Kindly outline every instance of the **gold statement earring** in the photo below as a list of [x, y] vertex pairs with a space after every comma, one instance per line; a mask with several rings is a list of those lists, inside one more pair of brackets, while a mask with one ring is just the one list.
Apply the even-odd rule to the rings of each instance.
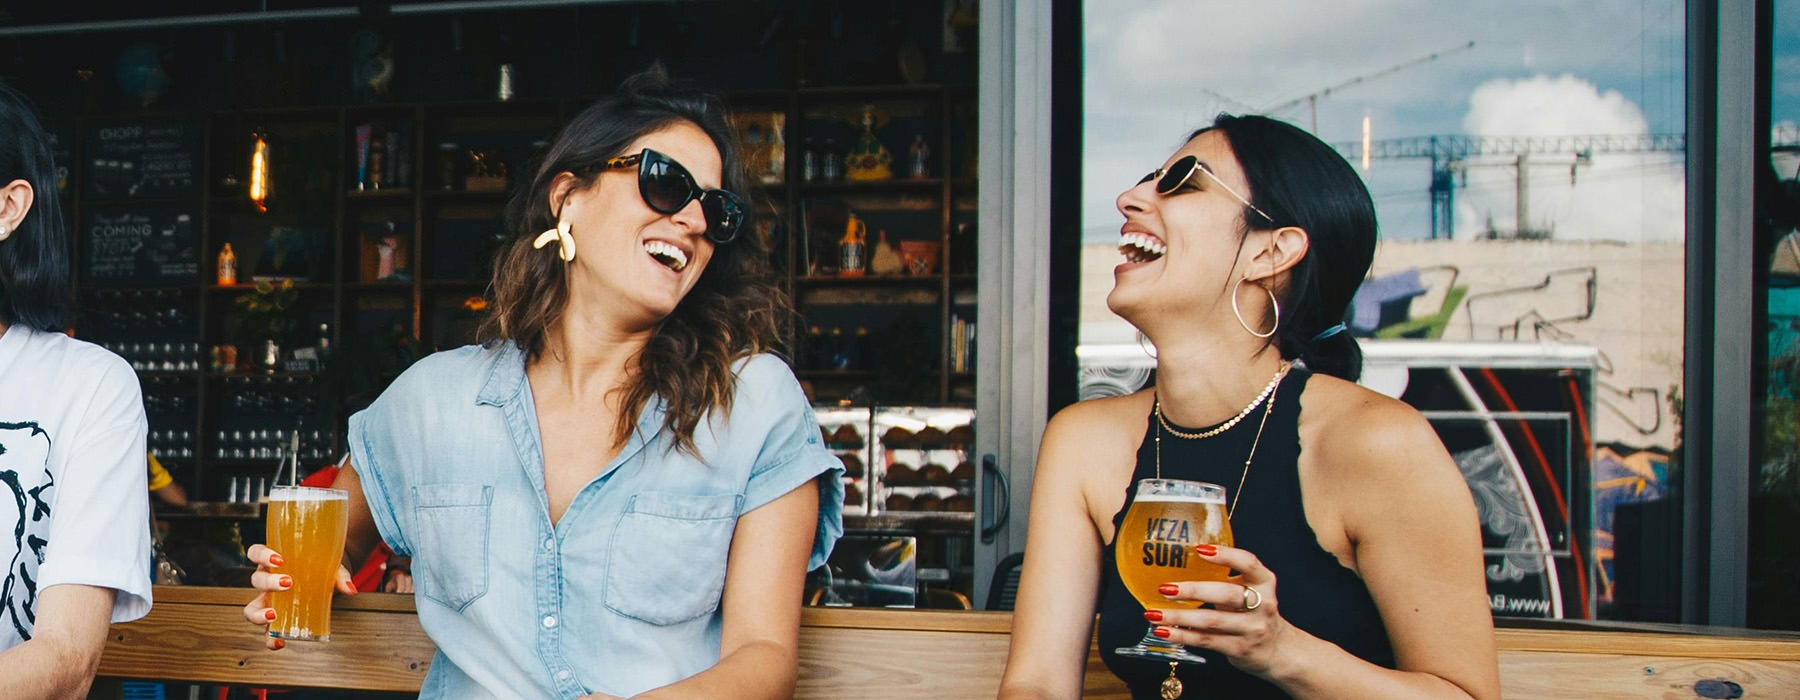
[[1231, 297], [1233, 311], [1241, 325], [1247, 332], [1256, 337], [1265, 339], [1273, 336], [1278, 331], [1280, 320], [1280, 312], [1278, 300], [1272, 291], [1260, 284], [1252, 283], [1263, 290], [1268, 296], [1274, 315], [1274, 322], [1267, 332], [1259, 332], [1255, 330], [1248, 324], [1240, 310], [1238, 300], [1238, 292], [1242, 284], [1247, 281], [1247, 277], [1241, 279], [1233, 287]]
[[559, 222], [556, 227], [545, 231], [536, 238], [533, 244], [534, 249], [541, 249], [553, 241], [557, 243], [559, 256], [566, 263], [571, 262], [575, 259], [576, 253], [575, 239], [570, 235], [571, 225], [567, 220]]

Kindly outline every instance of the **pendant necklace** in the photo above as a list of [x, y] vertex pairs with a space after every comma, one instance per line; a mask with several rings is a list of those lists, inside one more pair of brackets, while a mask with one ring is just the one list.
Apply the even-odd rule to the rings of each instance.
[[[1155, 468], [1156, 478], [1161, 479], [1161, 446], [1162, 434], [1165, 430], [1181, 438], [1193, 440], [1208, 438], [1221, 434], [1240, 422], [1259, 406], [1266, 403], [1236, 488], [1227, 511], [1227, 520], [1236, 510], [1237, 504], [1241, 497], [1250, 467], [1274, 404], [1278, 386], [1292, 366], [1292, 361], [1283, 363], [1260, 394], [1236, 416], [1215, 428], [1198, 432], [1185, 432], [1176, 428], [1166, 420], [1160, 410], [1160, 398], [1154, 400], [1153, 411], [1158, 423], [1155, 438]], [[1177, 675], [1178, 662], [1170, 661], [1169, 673], [1159, 686], [1159, 695], [1162, 700], [1176, 700], [1182, 695], [1184, 687]]]

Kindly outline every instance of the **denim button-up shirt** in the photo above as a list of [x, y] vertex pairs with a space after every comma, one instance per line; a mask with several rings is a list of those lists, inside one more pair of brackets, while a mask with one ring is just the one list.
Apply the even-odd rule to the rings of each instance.
[[810, 407], [789, 368], [775, 356], [759, 355], [737, 362], [738, 388], [728, 417], [708, 416], [693, 433], [698, 456], [674, 449], [658, 399], [647, 406], [622, 452], [578, 492], [557, 525], [551, 524], [545, 493], [540, 435], [522, 352], [509, 342], [490, 348], [471, 346], [428, 356], [403, 373], [375, 403], [349, 420], [349, 448], [377, 529], [390, 548], [413, 559], [419, 621], [439, 648], [420, 694], [424, 698], [575, 698], [595, 690], [625, 697], [672, 683], [711, 667], [720, 658], [721, 598], [728, 554], [737, 517], [817, 478], [820, 511], [808, 568], [820, 566], [841, 532], [842, 464], [826, 451]]

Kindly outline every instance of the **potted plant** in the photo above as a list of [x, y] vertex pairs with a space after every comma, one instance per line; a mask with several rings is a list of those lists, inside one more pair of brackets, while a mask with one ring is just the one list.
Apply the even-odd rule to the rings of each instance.
[[251, 291], [239, 297], [235, 302], [240, 311], [238, 330], [240, 343], [250, 354], [250, 363], [268, 371], [278, 368], [282, 346], [297, 325], [297, 313], [294, 307], [299, 293], [290, 279], [277, 282], [259, 281]]

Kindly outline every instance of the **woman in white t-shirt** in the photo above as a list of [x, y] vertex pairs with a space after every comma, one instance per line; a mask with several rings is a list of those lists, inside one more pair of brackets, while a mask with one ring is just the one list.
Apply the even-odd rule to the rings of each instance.
[[151, 606], [145, 443], [147, 424], [137, 379], [122, 358], [64, 334], [74, 304], [70, 292], [70, 243], [57, 200], [56, 173], [45, 131], [19, 94], [0, 84], [0, 568], [0, 698], [78, 697], [85, 695], [99, 661], [109, 624], [143, 617]]

